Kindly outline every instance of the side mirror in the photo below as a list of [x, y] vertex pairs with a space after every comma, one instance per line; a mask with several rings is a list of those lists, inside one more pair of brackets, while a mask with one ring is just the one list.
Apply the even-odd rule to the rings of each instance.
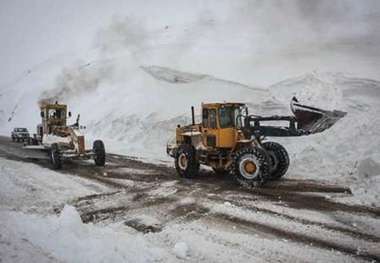
[[44, 118], [44, 112], [42, 110], [40, 113], [41, 118]]
[[68, 113], [68, 117], [71, 117], [72, 115], [70, 110]]

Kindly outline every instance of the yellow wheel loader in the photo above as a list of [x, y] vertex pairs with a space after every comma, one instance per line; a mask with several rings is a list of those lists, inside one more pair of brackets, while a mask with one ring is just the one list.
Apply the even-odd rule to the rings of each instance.
[[[300, 136], [320, 132], [330, 127], [347, 113], [339, 111], [327, 111], [300, 104], [295, 97], [291, 102], [291, 106], [294, 116], [273, 116], [265, 117], [254, 115], [249, 115], [247, 106], [243, 103], [202, 103], [201, 123], [195, 124], [194, 107], [192, 107], [192, 125], [183, 126], [177, 125], [175, 143], [167, 144], [167, 153], [175, 159], [175, 166], [178, 174], [182, 177], [191, 178], [197, 175], [201, 164], [211, 167], [216, 173], [231, 173], [240, 184], [247, 186], [261, 185], [267, 181], [281, 178], [287, 172], [289, 165], [289, 156], [285, 148], [278, 143], [266, 140], [267, 137], [277, 137]], [[288, 123], [287, 126], [272, 125], [277, 122]]]
[[92, 149], [86, 149], [84, 135], [80, 132], [79, 119], [80, 115], [77, 116], [76, 122], [72, 125], [67, 125], [67, 118], [71, 116], [71, 112], [67, 112], [67, 105], [56, 103], [52, 104], [43, 103], [40, 107], [41, 123], [37, 127], [37, 132], [30, 140], [28, 144], [23, 147], [26, 149], [48, 153], [48, 158], [53, 168], [58, 169], [62, 168], [62, 164], [65, 160], [74, 159], [94, 159], [95, 165], [100, 166], [105, 166], [105, 156], [106, 156], [104, 143], [100, 140], [94, 141]]

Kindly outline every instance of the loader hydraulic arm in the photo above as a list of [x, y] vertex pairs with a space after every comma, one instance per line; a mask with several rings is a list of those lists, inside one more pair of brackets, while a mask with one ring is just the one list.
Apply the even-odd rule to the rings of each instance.
[[[308, 131], [298, 128], [298, 124], [296, 118], [293, 116], [279, 116], [277, 115], [265, 117], [253, 115], [249, 115], [244, 118], [244, 127], [243, 129], [246, 135], [255, 135], [256, 137], [260, 136], [279, 137], [301, 136], [311, 134]], [[277, 122], [275, 121], [282, 122], [288, 122], [287, 126], [263, 125], [262, 126], [262, 122]]]
[[[243, 130], [247, 138], [253, 135], [257, 137], [261, 136], [278, 137], [283, 137], [300, 136], [323, 132], [325, 130], [329, 128], [346, 115], [346, 112], [338, 111], [337, 110], [331, 111], [321, 109], [301, 104], [299, 102], [294, 96], [291, 101], [290, 106], [293, 116], [280, 116], [276, 115], [267, 117], [252, 115], [242, 116], [244, 120], [244, 125]], [[272, 124], [276, 122], [282, 122], [280, 123], [288, 122], [288, 125], [280, 126]], [[266, 125], [262, 125], [262, 122], [266, 122]]]

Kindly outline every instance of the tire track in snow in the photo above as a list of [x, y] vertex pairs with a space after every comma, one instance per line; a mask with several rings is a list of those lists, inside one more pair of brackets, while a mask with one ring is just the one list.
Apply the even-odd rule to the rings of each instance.
[[340, 252], [350, 255], [354, 257], [364, 259], [370, 261], [380, 261], [380, 254], [371, 252], [363, 251], [359, 251], [357, 247], [352, 247], [340, 244], [337, 242], [330, 241], [319, 238], [285, 230], [280, 228], [268, 225], [253, 221], [249, 221], [238, 217], [224, 214], [220, 213], [209, 215], [210, 220], [220, 220], [224, 221], [228, 223], [232, 223], [237, 224], [238, 227], [243, 226], [253, 230], [255, 232], [259, 231], [267, 234], [271, 235], [276, 238], [281, 238], [306, 245], [310, 245], [324, 249], [329, 250], [333, 249]]
[[[116, 190], [112, 192], [85, 196], [72, 201], [81, 214], [83, 222], [91, 222], [95, 223], [124, 221], [128, 225], [142, 232], [158, 232], [165, 226], [197, 220], [221, 220], [227, 224], [233, 224], [241, 228], [245, 228], [278, 238], [286, 238], [293, 242], [308, 245], [312, 243], [317, 247], [325, 249], [333, 249], [352, 256], [367, 260], [379, 260], [379, 255], [370, 251], [358, 251], [355, 247], [348, 245], [357, 242], [379, 242], [379, 237], [351, 229], [302, 218], [290, 214], [286, 207], [315, 211], [324, 215], [329, 212], [336, 211], [342, 211], [349, 214], [357, 214], [373, 218], [378, 218], [378, 209], [362, 206], [345, 204], [332, 201], [317, 194], [324, 193], [347, 193], [347, 188], [338, 187], [307, 180], [301, 181], [284, 180], [269, 184], [263, 188], [257, 189], [244, 189], [231, 182], [231, 178], [225, 178], [213, 175], [205, 170], [201, 176], [194, 180], [178, 179], [173, 168], [144, 163], [140, 161], [114, 155], [107, 155], [107, 161], [109, 165], [104, 168], [94, 166], [86, 162], [69, 162], [61, 172], [70, 176], [77, 176], [100, 182]], [[277, 226], [223, 213], [217, 213], [202, 205], [201, 202], [216, 203], [229, 202], [245, 212], [259, 212], [280, 221], [298, 225], [302, 228], [311, 227], [327, 233], [340, 233], [336, 241], [327, 239], [323, 236], [315, 236], [313, 232], [300, 233], [297, 228], [293, 231]], [[150, 230], [151, 226], [140, 223], [130, 218], [126, 220], [126, 216], [134, 216], [136, 211], [140, 213], [150, 208], [162, 216], [160, 228]], [[114, 177], [113, 169], [119, 169], [124, 167], [130, 169], [153, 170], [156, 175], [128, 172]], [[268, 202], [286, 210], [280, 213], [270, 209], [254, 206], [255, 202]], [[30, 161], [10, 154], [1, 150], [4, 145], [0, 139], [0, 151], [2, 157], [24, 161]], [[165, 192], [165, 185], [168, 181], [175, 190], [169, 197], [160, 195], [161, 190]], [[230, 198], [234, 195], [245, 194], [239, 202]], [[188, 197], [193, 198], [193, 202], [184, 205], [181, 200]], [[49, 165], [45, 160], [37, 163], [45, 168]], [[7, 147], [16, 147], [16, 144], [6, 143]], [[344, 245], [339, 243], [346, 240]]]

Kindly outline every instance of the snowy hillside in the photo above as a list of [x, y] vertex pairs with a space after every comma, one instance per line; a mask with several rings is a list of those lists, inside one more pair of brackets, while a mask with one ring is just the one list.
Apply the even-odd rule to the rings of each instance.
[[[379, 198], [374, 186], [378, 185], [380, 170], [380, 152], [377, 146], [380, 144], [380, 81], [363, 79], [339, 73], [311, 73], [285, 80], [265, 88], [257, 88], [235, 82], [223, 80], [206, 74], [188, 73], [164, 67], [155, 66], [125, 65], [125, 61], [117, 59], [102, 63], [94, 63], [79, 69], [64, 71], [58, 79], [58, 85], [53, 89], [44, 90], [28, 89], [18, 91], [10, 90], [4, 92], [0, 98], [2, 109], [2, 132], [6, 134], [13, 126], [27, 125], [31, 130], [37, 122], [38, 116], [37, 100], [46, 99], [63, 101], [69, 104], [74, 115], [81, 112], [82, 124], [87, 126], [86, 133], [93, 138], [105, 139], [108, 151], [157, 160], [171, 160], [166, 156], [165, 145], [174, 135], [174, 130], [177, 124], [185, 124], [190, 122], [190, 106], [194, 105], [199, 116], [200, 102], [215, 101], [242, 101], [248, 104], [252, 113], [264, 115], [279, 114], [290, 114], [289, 100], [294, 95], [304, 103], [331, 110], [336, 109], [346, 111], [348, 115], [330, 129], [320, 134], [296, 138], [280, 139], [290, 152], [292, 163], [288, 177], [337, 180], [348, 183], [359, 192], [368, 191], [373, 203]], [[12, 111], [16, 111], [11, 122], [6, 121], [12, 115]]]

